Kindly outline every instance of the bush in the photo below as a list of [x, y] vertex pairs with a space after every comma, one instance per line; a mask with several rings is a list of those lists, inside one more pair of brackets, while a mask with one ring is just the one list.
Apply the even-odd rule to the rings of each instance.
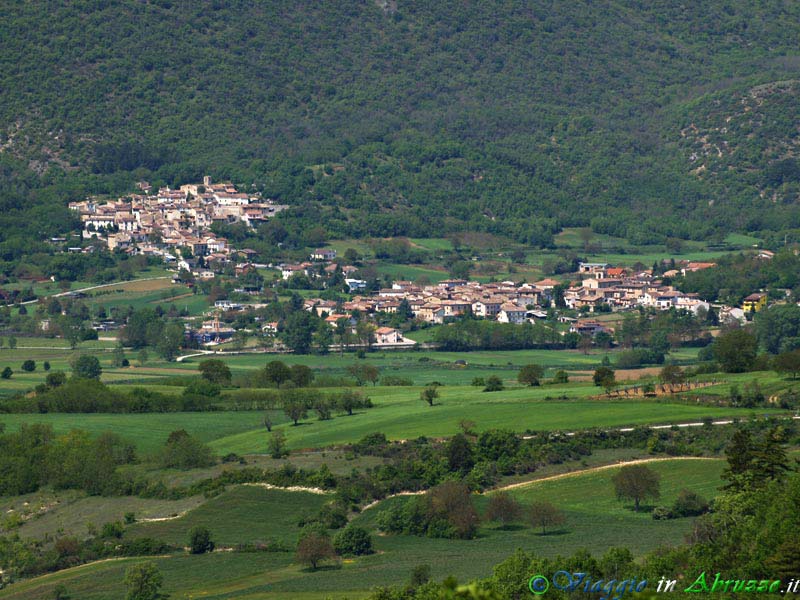
[[12, 369], [10, 367], [6, 366], [0, 374], [1, 379], [9, 379], [12, 377], [13, 373]]
[[371, 537], [366, 529], [356, 526], [349, 526], [341, 531], [334, 537], [333, 544], [334, 548], [339, 555], [350, 555], [357, 556], [369, 554], [373, 553]]
[[35, 371], [36, 367], [36, 364], [34, 360], [28, 359], [23, 362], [21, 366], [21, 369], [26, 372], [31, 372]]
[[118, 521], [114, 522], [108, 522], [103, 525], [101, 532], [101, 537], [106, 538], [116, 538], [118, 539], [122, 537], [124, 532], [124, 528], [122, 524]]
[[471, 385], [477, 387], [482, 387], [486, 385], [485, 380], [483, 377], [476, 377], [472, 379]]
[[201, 554], [214, 551], [215, 545], [211, 537], [211, 533], [206, 527], [199, 526], [192, 529], [189, 534], [189, 539], [190, 553], [195, 554]]
[[616, 360], [616, 367], [620, 369], [626, 369], [637, 368], [643, 365], [652, 364], [663, 364], [665, 358], [663, 353], [656, 350], [641, 348], [624, 351], [619, 353]]
[[662, 506], [658, 506], [653, 510], [652, 515], [653, 520], [665, 520], [672, 519], [673, 517], [672, 511], [667, 507]]
[[486, 383], [483, 392], [491, 392], [500, 391], [504, 390], [504, 385], [502, 381], [498, 376], [492, 375], [486, 379]]
[[553, 384], [565, 384], [569, 382], [569, 378], [568, 373], [564, 370], [559, 370], [554, 373], [553, 379]]
[[412, 380], [410, 379], [397, 376], [384, 376], [380, 382], [382, 386], [413, 386], [414, 384]]
[[215, 460], [209, 447], [192, 437], [184, 430], [178, 430], [170, 434], [166, 443], [162, 459], [163, 466], [181, 469], [187, 469], [211, 466], [214, 464]]
[[709, 507], [708, 502], [698, 494], [688, 489], [682, 489], [679, 493], [672, 507], [672, 513], [677, 517], [697, 516], [703, 514], [708, 511]]

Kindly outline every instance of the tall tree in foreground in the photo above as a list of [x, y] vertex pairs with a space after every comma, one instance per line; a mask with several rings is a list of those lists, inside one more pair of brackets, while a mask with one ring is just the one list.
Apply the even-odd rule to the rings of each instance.
[[618, 499], [623, 500], [627, 499], [634, 501], [634, 511], [638, 512], [641, 502], [646, 499], [658, 499], [660, 495], [660, 475], [656, 472], [644, 465], [629, 465], [621, 468], [612, 478], [613, 485]]

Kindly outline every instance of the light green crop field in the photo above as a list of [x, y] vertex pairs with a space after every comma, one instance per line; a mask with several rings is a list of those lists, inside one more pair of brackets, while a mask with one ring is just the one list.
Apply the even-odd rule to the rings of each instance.
[[445, 238], [409, 238], [412, 244], [428, 250], [434, 251], [452, 250], [453, 248], [452, 240]]
[[265, 542], [278, 542], [289, 548], [295, 548], [300, 530], [298, 522], [301, 517], [315, 515], [326, 501], [332, 499], [331, 495], [270, 489], [256, 486], [237, 486], [191, 510], [179, 518], [160, 522], [138, 523], [128, 528], [125, 535], [130, 538], [143, 537], [153, 537], [174, 544], [188, 544], [188, 531], [200, 524], [210, 529], [217, 545], [230, 546], [241, 543]]
[[163, 413], [131, 414], [72, 414], [60, 413], [38, 414], [0, 414], [0, 423], [4, 423], [8, 430], [15, 430], [23, 423], [41, 423], [51, 425], [57, 434], [65, 433], [73, 429], [82, 429], [94, 435], [109, 431], [117, 434], [136, 445], [138, 451], [145, 453], [153, 452], [162, 447], [170, 433], [175, 430], [184, 429], [190, 434], [205, 442], [209, 442], [235, 433], [250, 432], [254, 434], [259, 427], [263, 430], [261, 423], [263, 416], [262, 412], [247, 411], [235, 412]]
[[[444, 540], [401, 535], [376, 535], [376, 517], [390, 504], [409, 501], [408, 497], [389, 499], [361, 513], [353, 522], [372, 531], [375, 553], [312, 572], [292, 563], [291, 552], [263, 553], [217, 552], [209, 555], [193, 556], [182, 554], [163, 557], [103, 561], [18, 583], [0, 592], [0, 597], [18, 600], [50, 600], [56, 585], [63, 584], [72, 597], [88, 600], [105, 600], [124, 597], [123, 573], [132, 563], [153, 560], [164, 576], [165, 588], [172, 598], [321, 600], [325, 598], [362, 598], [378, 585], [400, 586], [406, 583], [414, 566], [428, 564], [436, 581], [452, 574], [462, 581], [490, 575], [493, 565], [507, 558], [519, 547], [545, 556], [568, 555], [583, 547], [599, 557], [612, 546], [627, 546], [638, 557], [662, 544], [680, 544], [691, 527], [691, 518], [654, 521], [647, 512], [636, 513], [615, 498], [611, 481], [614, 468], [576, 474], [531, 485], [512, 492], [522, 503], [545, 497], [565, 510], [566, 524], [546, 536], [523, 522], [504, 530], [491, 523], [482, 524], [475, 540]], [[298, 531], [296, 520], [307, 510], [318, 507], [325, 497], [299, 492], [283, 492], [241, 486], [230, 490], [175, 520], [133, 525], [125, 535], [153, 535], [183, 543], [192, 524], [202, 523], [212, 531], [212, 537], [222, 543], [262, 540], [295, 540]], [[673, 460], [650, 464], [661, 476], [661, 504], [670, 505], [681, 488], [689, 488], [710, 499], [720, 485], [724, 460]], [[475, 498], [480, 511], [488, 498]]]
[[[751, 414], [782, 414], [776, 409], [750, 410], [689, 404], [674, 404], [644, 400], [620, 400], [588, 399], [599, 390], [588, 382], [530, 388], [516, 387], [500, 392], [483, 392], [481, 387], [463, 386], [445, 386], [439, 388], [440, 397], [432, 408], [419, 399], [421, 387], [366, 387], [362, 389], [372, 400], [375, 407], [359, 411], [352, 416], [337, 415], [332, 420], [320, 421], [312, 413], [297, 426], [281, 424], [291, 448], [313, 448], [353, 442], [372, 432], [381, 431], [391, 439], [411, 439], [421, 436], [444, 437], [459, 432], [459, 422], [464, 419], [475, 421], [478, 431], [494, 428], [507, 428], [515, 431], [534, 430], [575, 430], [590, 427], [610, 427], [695, 421], [707, 416], [718, 418], [734, 416], [746, 418]], [[78, 427], [95, 434], [110, 430], [133, 442], [141, 452], [149, 453], [161, 446], [170, 432], [182, 428], [209, 444], [220, 454], [235, 452], [241, 454], [266, 452], [268, 437], [262, 425], [263, 414], [258, 411], [226, 411], [198, 413], [106, 414], [0, 414], [0, 422], [13, 431], [22, 423], [50, 423], [59, 434]], [[286, 420], [279, 412], [274, 420], [278, 424]], [[571, 400], [557, 399], [564, 396]]]
[[[515, 431], [534, 430], [575, 430], [593, 427], [616, 427], [628, 425], [663, 424], [699, 420], [707, 416], [718, 418], [729, 416], [748, 417], [753, 411], [733, 408], [664, 403], [639, 400], [544, 400], [546, 393], [557, 397], [559, 385], [546, 388], [516, 389], [502, 392], [486, 393], [477, 388], [440, 388], [440, 397], [432, 408], [420, 400], [418, 388], [379, 388], [373, 398], [374, 408], [360, 411], [352, 416], [337, 416], [330, 421], [303, 420], [299, 426], [281, 425], [291, 448], [321, 447], [355, 441], [370, 433], [383, 432], [389, 439], [413, 439], [420, 436], [445, 437], [458, 433], [460, 420], [474, 420], [478, 431], [494, 428], [507, 428]], [[267, 438], [261, 430], [236, 433], [216, 439], [211, 445], [219, 453], [235, 452], [241, 454], [266, 451]], [[590, 384], [579, 387], [572, 385], [562, 387], [574, 396], [576, 390], [583, 390], [587, 395], [596, 391]], [[777, 410], [759, 409], [756, 414], [781, 414]]]

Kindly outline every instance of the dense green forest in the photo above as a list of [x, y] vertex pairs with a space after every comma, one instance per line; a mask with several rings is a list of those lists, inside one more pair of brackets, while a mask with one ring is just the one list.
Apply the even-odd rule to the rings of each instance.
[[172, 185], [199, 180], [203, 174], [257, 187], [267, 195], [296, 207], [280, 216], [285, 236], [322, 223], [330, 236], [422, 236], [466, 229], [496, 233], [536, 246], [548, 246], [561, 226], [586, 226], [642, 244], [674, 238], [715, 240], [732, 231], [782, 235], [800, 226], [800, 163], [797, 158], [800, 4], [783, 1], [714, 0], [688, 4], [637, 0], [435, 3], [406, 0], [385, 4], [367, 0], [348, 2], [199, 2], [82, 0], [60, 4], [4, 0], [0, 36], [0, 255], [7, 261], [25, 252], [30, 239], [71, 227], [65, 203], [89, 193], [121, 193], [139, 179]]

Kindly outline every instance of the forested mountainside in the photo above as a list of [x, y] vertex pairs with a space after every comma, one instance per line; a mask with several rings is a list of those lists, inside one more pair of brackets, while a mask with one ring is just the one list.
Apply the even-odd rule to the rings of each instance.
[[183, 2], [163, 0], [88, 0], [60, 3], [3, 0], [0, 26], [0, 250], [7, 258], [24, 246], [23, 236], [47, 235], [70, 226], [65, 203], [89, 193], [125, 193], [138, 179], [173, 185], [198, 180], [203, 174], [259, 187], [266, 195], [297, 207], [279, 217], [287, 229], [322, 223], [331, 236], [428, 235], [466, 229], [502, 234], [533, 245], [548, 245], [561, 226], [587, 226], [643, 244], [668, 238], [715, 239], [730, 231], [783, 232], [800, 227], [800, 165], [798, 151], [800, 115], [800, 4], [789, 0], [715, 0], [683, 4], [668, 0], [579, 0], [430, 2], [410, 0]]

